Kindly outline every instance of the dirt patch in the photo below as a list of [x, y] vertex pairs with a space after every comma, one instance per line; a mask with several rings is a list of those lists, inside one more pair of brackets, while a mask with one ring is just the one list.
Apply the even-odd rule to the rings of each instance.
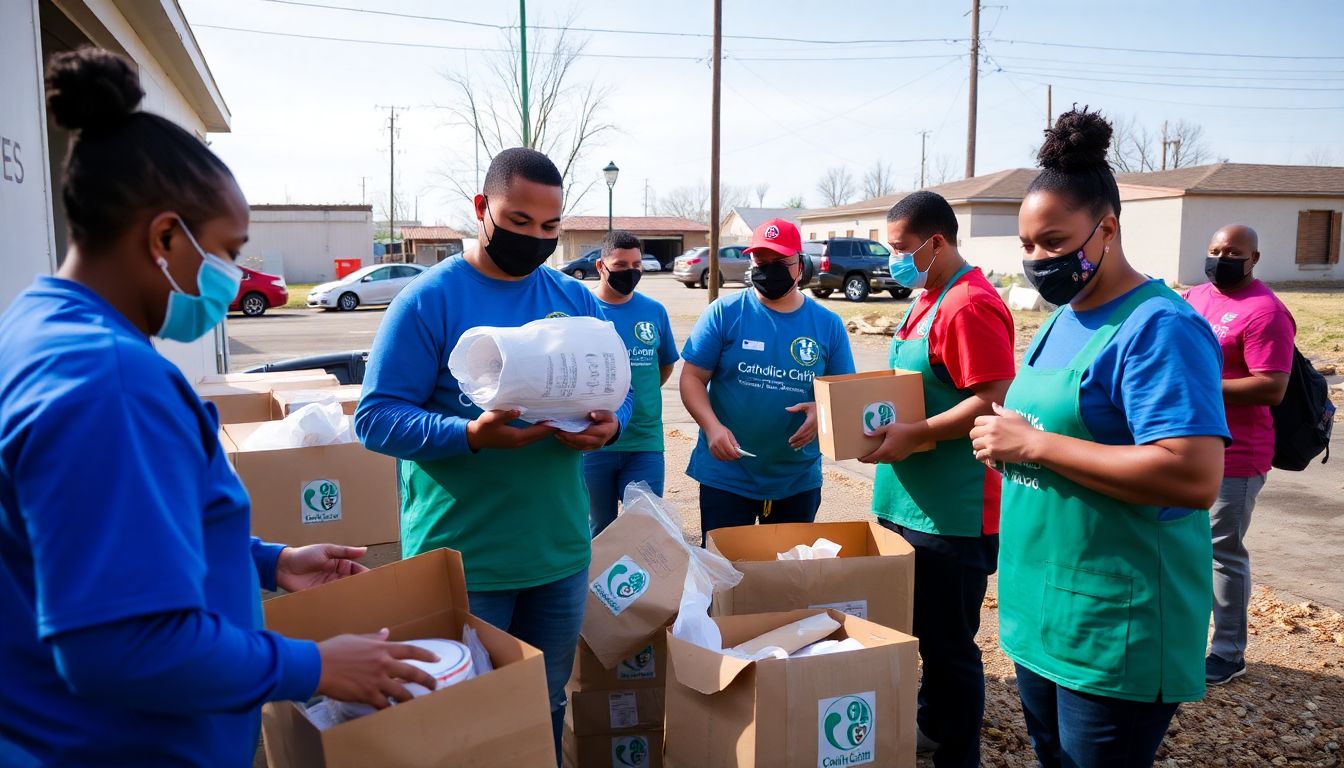
[[[1307, 766], [1329, 768], [1341, 766], [1340, 750], [1344, 742], [1344, 615], [1312, 603], [1288, 601], [1270, 587], [1256, 586], [1251, 604], [1247, 675], [1221, 687], [1211, 687], [1203, 702], [1182, 705], [1157, 757], [1160, 768], [1195, 767]], [[986, 664], [986, 711], [983, 732], [982, 765], [1004, 768], [1029, 768], [1036, 765], [1022, 716], [1013, 665], [997, 647], [997, 584], [993, 581], [981, 613], [982, 625], [978, 638]], [[695, 433], [672, 428], [667, 439], [668, 498], [679, 511], [687, 541], [699, 543], [697, 486], [683, 471], [695, 438]], [[835, 470], [827, 470], [820, 520], [867, 520], [872, 495], [869, 481]]]

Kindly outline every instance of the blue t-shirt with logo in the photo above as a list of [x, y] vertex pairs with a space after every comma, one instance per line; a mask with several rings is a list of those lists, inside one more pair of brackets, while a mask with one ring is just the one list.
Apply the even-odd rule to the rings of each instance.
[[699, 483], [754, 499], [780, 499], [822, 486], [820, 451], [815, 441], [795, 452], [787, 442], [805, 421], [805, 413], [787, 413], [785, 408], [814, 400], [812, 380], [817, 376], [852, 374], [855, 369], [848, 336], [840, 317], [809, 298], [794, 312], [779, 312], [765, 307], [752, 289], [716, 301], [699, 318], [682, 352], [686, 362], [713, 372], [707, 391], [715, 415], [733, 434], [742, 450], [757, 455], [725, 463], [711, 456], [703, 430], [689, 462], [688, 474]]
[[[1222, 354], [1209, 323], [1184, 301], [1153, 297], [1139, 305], [1101, 350], [1081, 379], [1079, 405], [1083, 422], [1097, 442], [1109, 445], [1142, 445], [1176, 437], [1215, 436], [1230, 440], [1221, 390]], [[1100, 306], [1080, 313], [1065, 305], [1026, 366], [1044, 369], [1065, 368], [1132, 291]], [[1187, 514], [1190, 510], [1168, 509], [1160, 513], [1163, 520]]]
[[664, 450], [662, 416], [661, 367], [674, 364], [679, 358], [666, 309], [658, 301], [635, 292], [625, 303], [613, 304], [597, 299], [607, 319], [613, 323], [627, 348], [630, 362], [634, 395], [634, 411], [619, 440], [602, 450], [627, 452]]

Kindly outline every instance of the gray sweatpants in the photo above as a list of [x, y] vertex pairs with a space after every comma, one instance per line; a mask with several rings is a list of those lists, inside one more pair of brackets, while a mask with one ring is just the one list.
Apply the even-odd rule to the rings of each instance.
[[1252, 586], [1249, 554], [1244, 543], [1257, 497], [1267, 477], [1260, 475], [1249, 477], [1224, 477], [1217, 500], [1210, 510], [1213, 550], [1213, 616], [1214, 630], [1211, 653], [1234, 663], [1243, 661], [1247, 642], [1247, 612]]

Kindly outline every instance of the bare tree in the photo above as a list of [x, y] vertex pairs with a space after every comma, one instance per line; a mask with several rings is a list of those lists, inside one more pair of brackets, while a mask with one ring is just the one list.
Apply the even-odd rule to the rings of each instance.
[[1120, 116], [1112, 119], [1112, 135], [1108, 158], [1114, 170], [1118, 172], [1144, 172], [1158, 169], [1160, 146], [1155, 147], [1154, 135], [1133, 116], [1126, 117]]
[[1166, 155], [1166, 168], [1177, 168], [1200, 165], [1209, 162], [1212, 156], [1204, 140], [1202, 126], [1182, 120], [1169, 124], [1164, 121], [1162, 135], [1169, 149]]
[[800, 195], [794, 195], [784, 202], [784, 208], [795, 208], [800, 209], [805, 208], [805, 203], [804, 198]]
[[1335, 166], [1339, 164], [1336, 154], [1333, 150], [1327, 147], [1319, 146], [1306, 153], [1303, 159], [1303, 164], [1314, 166]]
[[[709, 186], [703, 182], [693, 185], [686, 185], [675, 188], [665, 195], [657, 197], [653, 203], [656, 215], [681, 217], [705, 224], [709, 223]], [[720, 211], [725, 212], [737, 207], [745, 207], [750, 203], [751, 191], [744, 187], [728, 185], [720, 187]]]
[[770, 185], [769, 183], [757, 183], [754, 188], [754, 191], [757, 198], [758, 207], [764, 207], [764, 198], [769, 189]]
[[944, 183], [955, 179], [956, 177], [951, 155], [946, 154], [940, 154], [935, 159], [929, 171], [928, 178], [928, 185], [932, 186]]
[[868, 198], [874, 198], [890, 194], [896, 191], [893, 172], [891, 166], [879, 160], [866, 172], [863, 181], [863, 197]]
[[[574, 210], [602, 176], [585, 165], [587, 150], [615, 127], [604, 119], [605, 106], [612, 89], [594, 81], [576, 81], [574, 67], [588, 43], [574, 38], [565, 27], [557, 32], [538, 31], [531, 42], [528, 75], [529, 91], [530, 147], [547, 154], [556, 164], [563, 176], [566, 212]], [[444, 107], [453, 117], [456, 124], [467, 127], [473, 135], [475, 145], [453, 159], [453, 169], [443, 174], [455, 192], [469, 201], [476, 193], [474, 153], [479, 149], [482, 166], [503, 149], [523, 145], [518, 36], [507, 30], [500, 33], [500, 50], [477, 59], [485, 64], [481, 70], [448, 72], [444, 75], [450, 86], [450, 100]]]
[[854, 196], [855, 190], [854, 180], [848, 169], [842, 166], [837, 166], [828, 169], [822, 178], [817, 184], [816, 189], [825, 205], [831, 207], [842, 205], [846, 203]]

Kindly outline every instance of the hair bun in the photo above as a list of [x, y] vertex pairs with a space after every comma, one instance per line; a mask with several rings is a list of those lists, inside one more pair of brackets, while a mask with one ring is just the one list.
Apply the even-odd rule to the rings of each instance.
[[59, 125], [69, 130], [105, 130], [116, 127], [135, 111], [144, 95], [137, 72], [126, 58], [100, 48], [84, 47], [77, 50], [59, 53], [50, 58], [45, 79], [48, 111]]
[[1112, 125], [1097, 112], [1088, 112], [1086, 106], [1080, 110], [1075, 105], [1074, 109], [1060, 115], [1053, 128], [1045, 129], [1045, 140], [1038, 153], [1038, 163], [1043, 169], [1072, 173], [1103, 168], [1110, 170], [1107, 155], [1112, 135]]

